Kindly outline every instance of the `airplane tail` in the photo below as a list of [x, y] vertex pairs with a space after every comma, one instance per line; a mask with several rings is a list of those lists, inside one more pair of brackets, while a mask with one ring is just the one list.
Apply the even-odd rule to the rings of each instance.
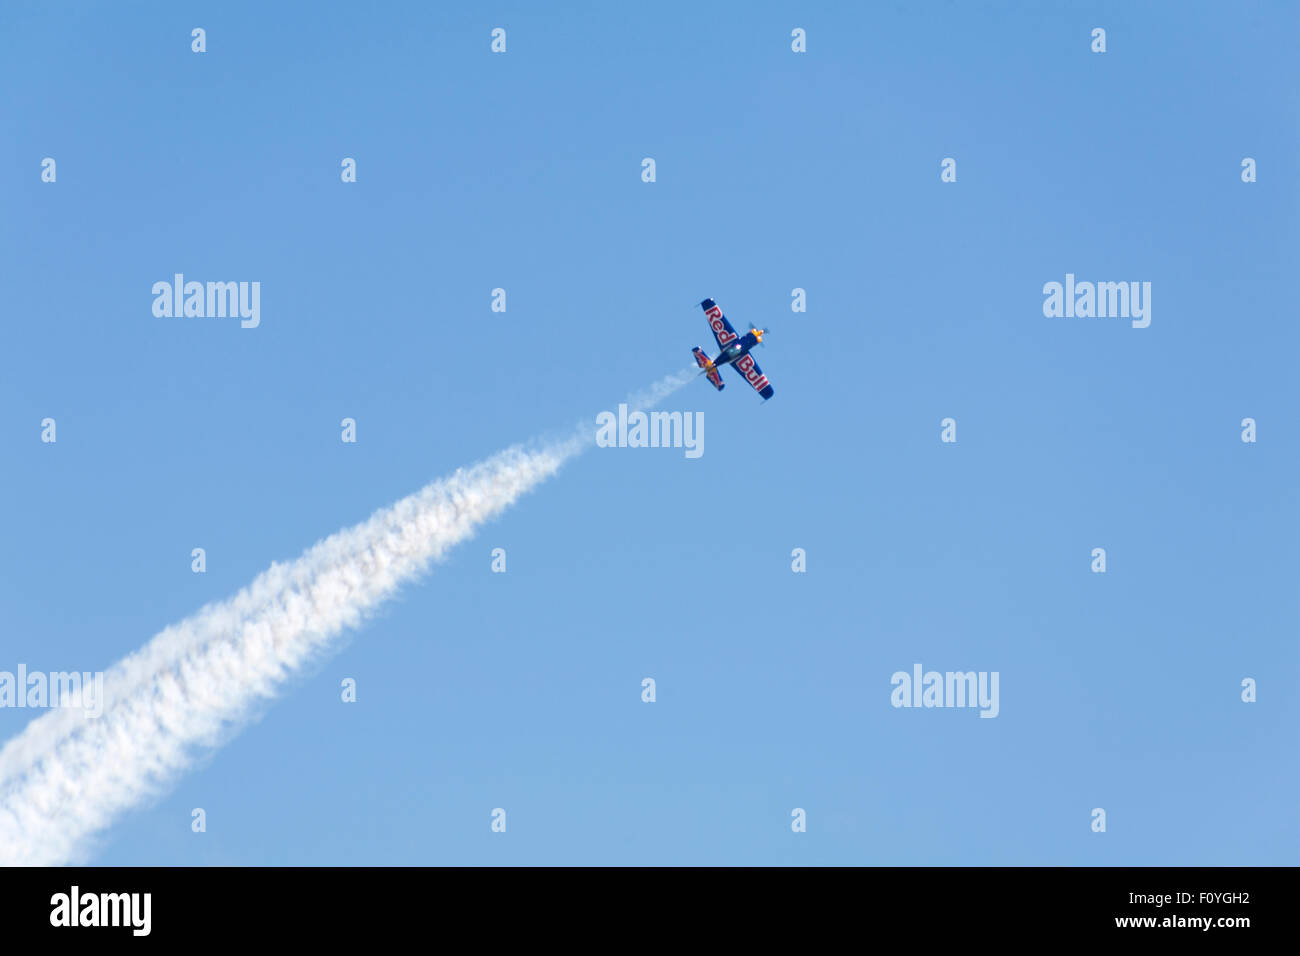
[[725, 387], [719, 370], [699, 347], [695, 347], [692, 351], [697, 363], [704, 371], [704, 373], [708, 379], [715, 387], [719, 392]]

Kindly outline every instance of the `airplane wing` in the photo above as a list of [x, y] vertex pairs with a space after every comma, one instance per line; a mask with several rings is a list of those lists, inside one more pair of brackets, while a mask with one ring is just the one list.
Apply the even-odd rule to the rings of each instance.
[[719, 347], [722, 348], [736, 341], [739, 337], [713, 299], [704, 299], [701, 305]]
[[774, 390], [758, 365], [754, 360], [751, 354], [746, 354], [732, 364], [737, 370], [760, 395], [765, 400], [770, 399], [774, 393]]

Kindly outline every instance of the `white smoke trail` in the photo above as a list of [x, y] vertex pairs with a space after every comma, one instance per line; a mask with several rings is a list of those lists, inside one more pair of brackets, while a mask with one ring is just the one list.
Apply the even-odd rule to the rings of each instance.
[[669, 375], [645, 389], [630, 396], [627, 401], [630, 410], [652, 408], [678, 389], [689, 383], [701, 373], [697, 367], [688, 367], [678, 372]]
[[[206, 606], [190, 618], [168, 628], [106, 672], [101, 716], [88, 719], [79, 709], [54, 709], [32, 722], [0, 751], [0, 865], [53, 865], [81, 859], [90, 853], [89, 840], [124, 811], [159, 793], [204, 750], [218, 745], [252, 716], [299, 668], [333, 649], [341, 632], [357, 626], [385, 599], [562, 466], [592, 442], [594, 427], [584, 422], [579, 432], [534, 449], [513, 448], [440, 480], [378, 512], [365, 522], [325, 538], [293, 562], [273, 565], [230, 599]], [[634, 408], [650, 408], [694, 377], [694, 370], [673, 374], [628, 400]]]

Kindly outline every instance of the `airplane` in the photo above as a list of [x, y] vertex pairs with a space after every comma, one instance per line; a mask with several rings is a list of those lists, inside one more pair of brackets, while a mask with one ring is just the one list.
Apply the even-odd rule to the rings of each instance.
[[713, 299], [706, 298], [701, 305], [721, 352], [712, 360], [697, 346], [692, 349], [696, 362], [719, 392], [724, 388], [720, 367], [730, 364], [737, 370], [764, 400], [770, 399], [774, 391], [767, 378], [749, 353], [756, 346], [761, 344], [768, 330], [751, 327], [749, 332], [742, 337], [736, 333]]

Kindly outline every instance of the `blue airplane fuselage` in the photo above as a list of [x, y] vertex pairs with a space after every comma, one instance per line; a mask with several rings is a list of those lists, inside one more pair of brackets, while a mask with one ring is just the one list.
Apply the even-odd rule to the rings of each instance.
[[716, 366], [721, 366], [733, 363], [749, 353], [756, 345], [760, 344], [758, 339], [753, 332], [749, 332], [724, 348], [713, 361]]

